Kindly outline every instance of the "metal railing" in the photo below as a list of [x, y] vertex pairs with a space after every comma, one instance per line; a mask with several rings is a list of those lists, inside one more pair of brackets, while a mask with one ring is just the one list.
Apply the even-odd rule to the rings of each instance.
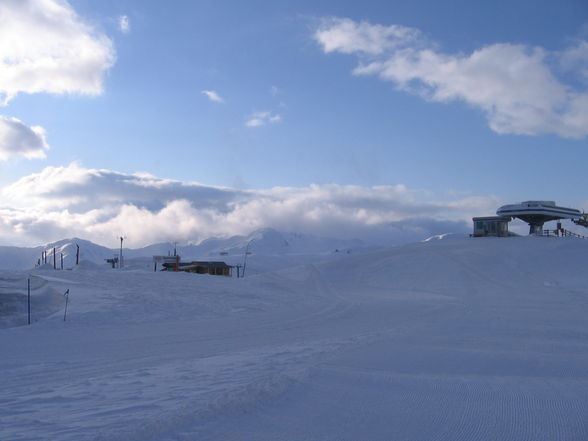
[[574, 237], [584, 239], [588, 239], [588, 236], [581, 235], [568, 230], [562, 228], [562, 229], [549, 230], [547, 229], [543, 230], [542, 235], [542, 236], [555, 237]]

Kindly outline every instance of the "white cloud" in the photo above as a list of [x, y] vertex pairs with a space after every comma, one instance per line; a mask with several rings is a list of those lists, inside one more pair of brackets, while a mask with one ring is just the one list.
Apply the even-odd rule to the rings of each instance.
[[262, 126], [268, 124], [280, 122], [282, 120], [282, 116], [268, 111], [263, 111], [259, 112], [256, 112], [251, 115], [245, 124], [248, 127], [257, 127]]
[[45, 138], [45, 130], [39, 126], [28, 126], [16, 118], [0, 116], [0, 161], [8, 160], [10, 157], [23, 156], [29, 159], [38, 158], [45, 158], [45, 152], [49, 147]]
[[102, 93], [104, 73], [114, 64], [115, 57], [111, 40], [81, 20], [66, 0], [2, 0], [0, 4], [0, 104], [5, 105], [19, 93], [38, 93], [43, 92], [59, 94], [76, 93], [95, 95]]
[[187, 183], [166, 179], [157, 178], [146, 173], [125, 174], [103, 169], [87, 169], [73, 163], [66, 167], [46, 167], [43, 171], [24, 177], [3, 189], [1, 193], [14, 201], [25, 200], [34, 202], [35, 206], [50, 210], [66, 208], [75, 212], [86, 212], [96, 206], [107, 207], [129, 203], [145, 207], [151, 210], [158, 210], [171, 201], [179, 199], [197, 200], [201, 207], [213, 209], [221, 209], [227, 205], [238, 191], [206, 186], [196, 183]]
[[409, 189], [402, 185], [366, 187], [334, 185], [311, 185], [307, 187], [276, 187], [264, 190], [245, 191], [163, 179], [146, 174], [125, 174], [107, 170], [86, 169], [74, 163], [66, 167], [47, 167], [42, 172], [25, 177], [3, 189], [2, 194], [11, 207], [0, 207], [0, 242], [13, 243], [18, 237], [22, 241], [48, 241], [77, 235], [106, 245], [112, 240], [113, 231], [125, 231], [134, 247], [169, 240], [198, 241], [208, 237], [246, 234], [258, 228], [271, 227], [281, 230], [348, 238], [354, 237], [382, 244], [399, 243], [421, 239], [431, 235], [455, 231], [469, 231], [472, 215], [492, 214], [500, 202], [494, 197], [461, 197], [437, 195]]
[[121, 15], [118, 19], [119, 30], [123, 33], [127, 34], [128, 33], [129, 33], [131, 29], [130, 27], [130, 23], [129, 19], [127, 15]]
[[588, 81], [588, 41], [584, 40], [579, 40], [575, 45], [568, 48], [561, 53], [561, 65], [564, 70], [577, 73], [583, 77], [584, 81]]
[[203, 90], [201, 93], [205, 95], [208, 99], [214, 102], [223, 103], [224, 99], [221, 97], [219, 95], [216, 91], [212, 90]]
[[568, 65], [578, 63], [586, 57], [584, 43], [562, 54], [551, 54], [542, 48], [504, 43], [485, 46], [469, 54], [444, 54], [437, 51], [434, 46], [423, 40], [417, 30], [395, 26], [385, 27], [364, 22], [358, 23], [348, 19], [327, 19], [313, 35], [325, 52], [338, 52], [358, 55], [360, 63], [353, 73], [357, 75], [376, 75], [384, 80], [393, 82], [399, 89], [419, 95], [428, 100], [442, 102], [463, 101], [483, 111], [487, 117], [490, 128], [498, 133], [522, 134], [526, 135], [555, 134], [564, 137], [581, 138], [588, 135], [588, 92], [583, 88], [576, 88], [559, 80], [548, 60], [558, 56]]
[[350, 54], [356, 52], [361, 52], [373, 55], [378, 55], [388, 50], [400, 47], [416, 41], [422, 37], [418, 29], [395, 25], [386, 26], [374, 25], [364, 21], [358, 23], [350, 19], [333, 17], [322, 20], [321, 24], [315, 34], [315, 38], [321, 43], [325, 52], [340, 52]]

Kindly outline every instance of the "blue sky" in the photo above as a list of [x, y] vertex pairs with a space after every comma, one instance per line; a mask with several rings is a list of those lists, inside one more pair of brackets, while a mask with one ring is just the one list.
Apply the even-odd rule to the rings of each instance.
[[209, 1], [69, 0], [0, 0], [0, 92], [0, 199], [0, 243], [31, 244], [76, 235], [107, 244], [124, 230], [138, 245], [165, 240], [198, 241], [210, 235], [242, 234], [263, 227], [355, 237], [392, 243], [446, 230], [467, 231], [472, 216], [493, 213], [499, 204], [544, 198], [588, 211], [585, 178], [588, 159], [588, 5], [584, 0], [471, 2]]

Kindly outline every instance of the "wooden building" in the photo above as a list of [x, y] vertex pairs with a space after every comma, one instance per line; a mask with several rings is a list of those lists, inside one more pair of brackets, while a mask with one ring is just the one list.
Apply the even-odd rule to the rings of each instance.
[[224, 262], [218, 261], [192, 261], [194, 262], [167, 263], [163, 263], [164, 271], [180, 271], [201, 274], [206, 274], [219, 276], [232, 277], [232, 266], [228, 265]]

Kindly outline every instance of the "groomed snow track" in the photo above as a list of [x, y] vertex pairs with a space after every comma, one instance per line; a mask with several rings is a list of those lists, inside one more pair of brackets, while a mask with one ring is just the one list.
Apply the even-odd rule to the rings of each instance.
[[33, 325], [0, 330], [0, 440], [74, 441], [273, 440], [349, 440], [578, 441], [588, 439], [588, 295], [584, 265], [588, 242], [567, 237], [556, 241], [540, 237], [488, 238], [447, 238], [244, 279], [131, 271], [82, 270], [62, 272], [38, 271], [58, 293], [70, 288], [70, 318], [65, 324], [57, 314]]

